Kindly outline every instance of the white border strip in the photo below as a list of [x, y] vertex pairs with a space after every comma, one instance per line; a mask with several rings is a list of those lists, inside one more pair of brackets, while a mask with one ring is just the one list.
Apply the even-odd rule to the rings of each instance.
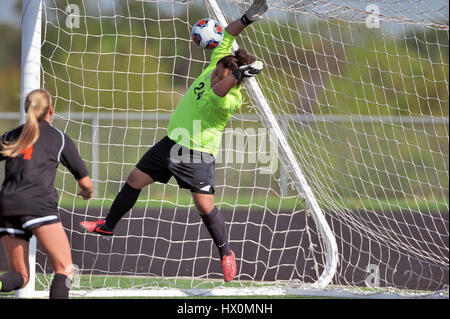
[[20, 230], [12, 228], [6, 228], [0, 227], [0, 232], [6, 232], [10, 234], [24, 234], [26, 233], [22, 230]]
[[[254, 288], [225, 288], [203, 289], [188, 289], [184, 290], [171, 288], [167, 289], [162, 288], [160, 289], [138, 290], [128, 289], [105, 289], [83, 290], [70, 290], [70, 297], [92, 298], [131, 297], [164, 297], [168, 298], [173, 297], [213, 297], [222, 296], [226, 297], [265, 296], [307, 296], [318, 297], [341, 298], [376, 299], [449, 299], [449, 296], [441, 292], [426, 294], [428, 293], [405, 294], [390, 292], [371, 293], [357, 292], [353, 292], [331, 289], [295, 288], [263, 287], [256, 287]], [[36, 291], [34, 297], [41, 298], [48, 298], [49, 294], [47, 289], [42, 291]]]

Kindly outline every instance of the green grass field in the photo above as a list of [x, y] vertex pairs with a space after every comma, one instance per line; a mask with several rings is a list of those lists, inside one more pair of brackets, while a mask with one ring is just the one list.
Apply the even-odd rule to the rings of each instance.
[[[233, 282], [225, 283], [221, 280], [210, 280], [206, 281], [202, 280], [184, 279], [168, 279], [148, 277], [111, 276], [92, 275], [94, 276], [83, 275], [74, 279], [73, 285], [71, 290], [76, 294], [77, 291], [84, 290], [100, 289], [106, 287], [118, 290], [123, 289], [141, 289], [144, 287], [150, 287], [158, 289], [175, 287], [180, 290], [198, 289], [211, 289], [220, 287], [227, 288], [258, 288], [270, 285], [266, 284], [258, 284], [247, 282]], [[257, 295], [235, 296], [209, 296], [193, 294], [185, 297], [174, 296], [170, 297], [107, 297], [105, 298], [134, 298], [138, 299], [142, 298], [151, 299], [155, 298], [186, 299], [270, 299], [274, 298], [293, 299], [314, 298], [309, 296], [289, 295]], [[52, 275], [37, 274], [37, 279], [35, 288], [38, 291], [48, 290], [48, 286], [52, 279]], [[9, 292], [0, 294], [0, 299], [7, 298], [15, 298], [15, 292]], [[85, 297], [75, 296], [72, 298], [101, 298], [99, 297]], [[316, 298], [323, 298], [321, 297], [313, 297]]]
[[[260, 288], [273, 286], [273, 284], [253, 283], [242, 281], [225, 283], [221, 280], [210, 280], [206, 281], [202, 280], [186, 279], [181, 278], [177, 279], [167, 279], [150, 277], [110, 276], [93, 275], [93, 276], [84, 275], [74, 279], [73, 285], [71, 290], [74, 295], [70, 298], [93, 299], [166, 299], [321, 299], [344, 298], [353, 298], [346, 296], [320, 296], [291, 294], [281, 295], [248, 295], [216, 296], [196, 294], [181, 296], [158, 297], [154, 296], [125, 296], [95, 297], [78, 295], [77, 292], [103, 288], [107, 287], [119, 291], [122, 289], [142, 289], [145, 287], [148, 289], [176, 288], [182, 290], [199, 289], [230, 288]], [[52, 279], [52, 275], [37, 274], [37, 279], [35, 287], [36, 291], [43, 291], [47, 289], [42, 283], [49, 284]], [[366, 293], [368, 298], [372, 295], [387, 292], [384, 290], [365, 287], [358, 287], [358, 293], [355, 293], [354, 298], [360, 298], [362, 294]], [[427, 291], [399, 290], [395, 291], [391, 289], [391, 293], [407, 294], [421, 294], [425, 296], [432, 292]], [[15, 292], [0, 293], [0, 299], [8, 299], [15, 298]], [[448, 299], [448, 291], [441, 296]], [[355, 287], [347, 287], [348, 291], [352, 290], [355, 291]], [[344, 287], [338, 287], [338, 291], [346, 288]]]

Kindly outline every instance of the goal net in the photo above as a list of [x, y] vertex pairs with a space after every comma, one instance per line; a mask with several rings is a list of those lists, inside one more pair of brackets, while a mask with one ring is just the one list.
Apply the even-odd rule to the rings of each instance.
[[[70, 240], [75, 268], [72, 294], [143, 295], [228, 294], [293, 294], [316, 291], [376, 295], [387, 293], [448, 296], [449, 208], [448, 164], [449, 160], [449, 53], [448, 0], [428, 0], [353, 1], [347, 0], [312, 1], [270, 0], [265, 18], [243, 31], [236, 43], [264, 61], [265, 68], [252, 84], [243, 87], [244, 104], [227, 126], [216, 163], [216, 205], [223, 213], [229, 230], [231, 246], [237, 257], [238, 275], [233, 282], [224, 284], [218, 253], [192, 202], [189, 191], [179, 189], [173, 178], [165, 185], [156, 183], [143, 189], [136, 205], [118, 224], [115, 236], [109, 240], [81, 231], [78, 223], [105, 217], [113, 200], [136, 163], [145, 152], [165, 135], [169, 117], [189, 86], [208, 64], [211, 51], [201, 50], [190, 41], [191, 26], [200, 18], [209, 17], [230, 22], [239, 17], [252, 1], [235, 0], [207, 1], [69, 1], [44, 0], [42, 10], [41, 83], [54, 97], [55, 115], [52, 123], [72, 137], [89, 167], [95, 186], [94, 198], [86, 202], [77, 198], [76, 184], [69, 172], [60, 166], [56, 183], [60, 196], [60, 216]], [[38, 246], [36, 261], [36, 290], [49, 290], [53, 269]], [[324, 274], [331, 277], [317, 286]]]

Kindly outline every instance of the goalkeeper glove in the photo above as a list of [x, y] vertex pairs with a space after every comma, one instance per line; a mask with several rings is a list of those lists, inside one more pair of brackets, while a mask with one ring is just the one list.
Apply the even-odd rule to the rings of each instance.
[[232, 72], [232, 76], [234, 77], [238, 84], [240, 84], [244, 78], [253, 77], [260, 73], [262, 71], [263, 67], [263, 62], [258, 60], [256, 60], [256, 61], [249, 65], [244, 65], [240, 67]]
[[265, 0], [254, 0], [252, 4], [249, 8], [241, 18], [241, 21], [246, 27], [255, 21], [262, 19], [264, 13], [267, 11], [268, 7], [266, 2], [268, 2]]

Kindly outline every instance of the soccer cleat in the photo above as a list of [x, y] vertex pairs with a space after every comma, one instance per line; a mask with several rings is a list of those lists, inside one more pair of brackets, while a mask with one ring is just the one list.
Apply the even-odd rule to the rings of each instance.
[[222, 265], [224, 276], [225, 283], [230, 281], [236, 276], [237, 270], [234, 252], [231, 249], [231, 255], [227, 255], [223, 256], [222, 263]]
[[83, 228], [89, 232], [95, 233], [106, 236], [113, 236], [113, 230], [106, 227], [105, 222], [104, 220], [99, 220], [97, 221], [84, 221], [79, 224], [83, 227]]

